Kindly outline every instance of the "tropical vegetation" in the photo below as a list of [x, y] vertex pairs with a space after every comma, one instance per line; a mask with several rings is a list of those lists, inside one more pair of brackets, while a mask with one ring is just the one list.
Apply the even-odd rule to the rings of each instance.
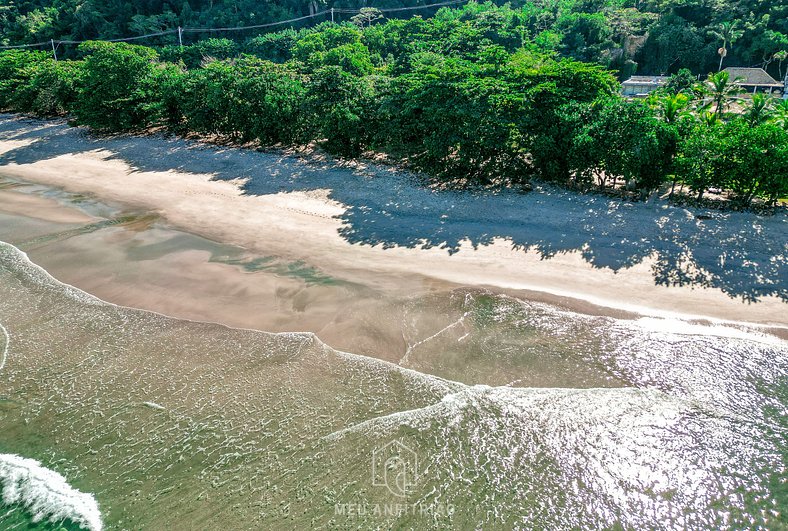
[[[725, 65], [762, 66], [781, 79], [788, 54], [788, 1], [779, 0], [514, 0], [498, 11], [486, 10], [474, 29], [498, 32], [486, 36], [499, 44], [527, 39], [567, 57], [599, 63], [618, 72], [625, 78], [635, 72], [646, 74], [673, 74], [686, 67], [697, 75], [719, 70]], [[341, 22], [355, 21], [359, 26], [373, 26], [381, 14], [368, 7], [364, 13], [340, 13], [342, 9], [367, 8], [367, 2], [359, 0], [128, 0], [124, 2], [96, 0], [5, 0], [0, 7], [0, 45], [48, 42], [52, 39], [71, 41], [121, 38], [161, 32], [181, 27], [193, 29], [257, 25], [306, 16], [335, 8], [334, 20]], [[200, 32], [186, 34], [187, 44], [214, 36], [229, 37], [240, 44], [260, 31], [230, 33]], [[375, 6], [384, 10], [427, 5], [439, 0], [379, 0]], [[409, 18], [416, 13], [430, 18], [438, 8], [385, 12], [386, 17]], [[148, 45], [178, 44], [178, 35], [172, 33], [144, 41]], [[313, 26], [317, 22], [331, 19], [327, 13], [320, 17], [294, 22], [295, 29]], [[440, 31], [447, 31], [454, 22], [443, 16]], [[74, 46], [63, 45], [58, 51], [67, 55], [75, 53]], [[465, 9], [465, 19], [476, 18], [479, 9]]]
[[[341, 158], [375, 153], [446, 183], [519, 186], [536, 179], [582, 190], [596, 190], [643, 197], [658, 189], [689, 193], [698, 201], [713, 192], [727, 196], [737, 205], [772, 204], [788, 195], [788, 102], [763, 95], [743, 97], [736, 81], [716, 68], [700, 83], [691, 71], [676, 71], [663, 90], [642, 101], [622, 99], [614, 73], [598, 63], [586, 62], [555, 49], [555, 40], [522, 28], [528, 8], [471, 3], [459, 9], [443, 8], [432, 18], [382, 19], [369, 12], [351, 21], [257, 35], [242, 42], [213, 38], [186, 45], [147, 46], [94, 41], [81, 44], [68, 59], [55, 60], [51, 51], [10, 50], [0, 53], [0, 109], [42, 116], [69, 115], [75, 123], [106, 133], [165, 130], [270, 147], [316, 145]], [[724, 47], [744, 36], [728, 31]]]

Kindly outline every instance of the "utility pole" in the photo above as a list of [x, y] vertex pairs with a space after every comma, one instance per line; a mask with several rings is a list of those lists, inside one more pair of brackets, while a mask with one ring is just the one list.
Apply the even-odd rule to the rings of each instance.
[[333, 6], [330, 10], [331, 16], [331, 22], [334, 23], [334, 10]]
[[51, 44], [52, 48], [53, 54], [55, 61], [58, 61], [55, 44], [53, 39], [50, 39]]
[[182, 27], [178, 26], [178, 35], [179, 43], [180, 47], [183, 47], [182, 36]]

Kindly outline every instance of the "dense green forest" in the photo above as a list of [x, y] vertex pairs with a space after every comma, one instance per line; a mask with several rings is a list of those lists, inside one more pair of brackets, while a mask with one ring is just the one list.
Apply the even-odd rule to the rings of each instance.
[[700, 83], [689, 69], [677, 72], [665, 88], [644, 101], [623, 100], [613, 73], [601, 65], [565, 56], [521, 30], [525, 10], [472, 3], [460, 8], [443, 8], [434, 17], [384, 20], [371, 11], [349, 22], [264, 34], [240, 42], [223, 39], [207, 39], [185, 46], [146, 47], [124, 43], [90, 42], [79, 45], [72, 59], [56, 61], [50, 51], [10, 50], [0, 53], [0, 109], [45, 116], [70, 115], [75, 122], [105, 133], [160, 129], [265, 146], [319, 145], [331, 153], [345, 158], [376, 153], [450, 184], [519, 185], [535, 178], [582, 190], [596, 189], [642, 197], [663, 186], [699, 199], [710, 191], [726, 194], [742, 207], [788, 197], [788, 101], [761, 95], [746, 99], [726, 72], [712, 73]]
[[[539, 0], [528, 2], [516, 0], [505, 16], [501, 12], [487, 15], [499, 21], [488, 21], [493, 29], [504, 30], [517, 41], [523, 38], [577, 60], [597, 62], [626, 76], [636, 72], [646, 74], [675, 73], [683, 67], [702, 75], [718, 70], [718, 48], [727, 48], [726, 64], [738, 66], [765, 66], [775, 77], [782, 78], [788, 49], [788, 0]], [[17, 44], [56, 40], [112, 39], [152, 33], [179, 27], [210, 28], [261, 24], [305, 15], [329, 8], [359, 8], [367, 5], [366, 1], [345, 0], [7, 0], [0, 8], [0, 44]], [[383, 0], [374, 4], [380, 9], [429, 4], [429, 0]], [[140, 44], [157, 45], [177, 42], [177, 36], [169, 35]], [[251, 36], [247, 31], [218, 35], [242, 41]], [[433, 11], [388, 13], [387, 17], [419, 14], [428, 17]], [[187, 35], [193, 41], [208, 37], [204, 32]], [[351, 14], [337, 14], [336, 21], [349, 21]], [[301, 26], [314, 26], [320, 19], [302, 21]]]

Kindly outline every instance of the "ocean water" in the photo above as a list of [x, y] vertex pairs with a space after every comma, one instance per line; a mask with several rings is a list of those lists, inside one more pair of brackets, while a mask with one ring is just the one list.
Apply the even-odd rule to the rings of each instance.
[[418, 295], [402, 302], [403, 357], [394, 363], [334, 349], [309, 333], [267, 333], [179, 319], [109, 304], [54, 279], [13, 245], [0, 242], [0, 353], [0, 484], [3, 488], [0, 529], [116, 529], [487, 528], [779, 528], [788, 525], [788, 343], [756, 329], [652, 318], [622, 319], [584, 315], [483, 290], [458, 289]]

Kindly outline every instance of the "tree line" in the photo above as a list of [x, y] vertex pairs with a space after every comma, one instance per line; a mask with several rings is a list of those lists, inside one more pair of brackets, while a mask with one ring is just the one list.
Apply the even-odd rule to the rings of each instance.
[[[788, 61], [788, 2], [784, 0], [546, 0], [534, 1], [514, 0], [496, 11], [486, 10], [488, 26], [502, 29], [506, 35], [491, 39], [501, 44], [512, 36], [526, 38], [566, 57], [598, 63], [616, 70], [623, 79], [636, 72], [647, 74], [670, 74], [686, 67], [697, 75], [721, 69], [723, 62], [735, 66], [764, 66], [775, 78], [783, 79]], [[356, 9], [366, 6], [368, 2], [357, 0], [129, 0], [121, 2], [108, 2], [101, 0], [5, 0], [0, 8], [0, 44], [20, 44], [56, 40], [112, 39], [153, 33], [183, 27], [201, 28], [242, 26], [268, 23], [311, 14], [330, 7]], [[381, 0], [375, 3], [378, 8], [395, 8], [430, 4], [430, 0]], [[177, 35], [168, 35], [145, 42], [156, 46], [177, 43]], [[250, 35], [240, 32], [225, 35], [243, 41]], [[390, 17], [409, 17], [416, 12], [388, 13]], [[350, 21], [351, 14], [336, 14], [336, 21]], [[67, 46], [61, 53], [74, 54], [73, 48]], [[434, 8], [419, 13], [430, 17]], [[298, 23], [311, 26], [314, 20]], [[212, 35], [197, 35], [201, 39]]]
[[12, 50], [0, 53], [0, 108], [40, 116], [70, 115], [75, 122], [101, 132], [134, 132], [157, 128], [267, 146], [319, 144], [331, 154], [352, 158], [372, 151], [433, 177], [455, 183], [519, 185], [535, 178], [582, 190], [597, 189], [642, 196], [667, 184], [672, 190], [688, 190], [699, 200], [710, 190], [724, 191], [744, 207], [756, 200], [771, 203], [788, 196], [788, 102], [760, 95], [744, 101], [726, 72], [713, 73], [701, 83], [686, 69], [672, 76], [665, 89], [642, 102], [622, 99], [614, 74], [600, 65], [560, 56], [505, 23], [513, 9], [486, 4], [470, 4], [460, 9], [442, 9], [430, 20], [419, 17], [374, 23], [374, 18], [260, 35], [241, 43], [223, 39], [207, 39], [188, 46], [147, 47], [122, 43], [90, 42], [81, 45], [74, 59], [55, 61], [48, 52]]

